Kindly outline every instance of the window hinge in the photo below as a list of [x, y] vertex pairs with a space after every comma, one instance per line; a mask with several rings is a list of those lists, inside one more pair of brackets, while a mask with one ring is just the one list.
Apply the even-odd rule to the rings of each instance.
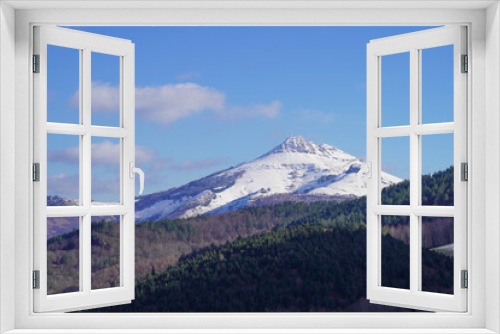
[[33, 282], [33, 286], [32, 284], [33, 289], [40, 289], [40, 271], [38, 270], [34, 270], [33, 273], [33, 278], [32, 276]]
[[33, 57], [33, 73], [40, 73], [40, 55], [36, 54], [34, 54]]
[[39, 182], [40, 180], [40, 164], [38, 163], [34, 163], [33, 166], [33, 181], [35, 182]]
[[461, 181], [468, 181], [468, 164], [466, 163], [461, 163]]
[[40, 55], [33, 55], [33, 73], [40, 73]]
[[36, 54], [34, 54], [33, 57], [33, 73], [40, 73], [40, 55]]
[[461, 57], [461, 73], [468, 73], [468, 55], [462, 54]]
[[463, 289], [467, 289], [468, 287], [468, 271], [466, 270], [461, 270], [461, 288]]

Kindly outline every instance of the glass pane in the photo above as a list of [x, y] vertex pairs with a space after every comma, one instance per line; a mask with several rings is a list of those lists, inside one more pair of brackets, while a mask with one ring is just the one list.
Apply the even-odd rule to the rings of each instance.
[[120, 204], [120, 162], [121, 144], [119, 138], [92, 137], [91, 142], [91, 159], [92, 163], [91, 168], [92, 174], [91, 189], [92, 205], [109, 204]]
[[99, 289], [120, 286], [120, 216], [94, 216], [92, 219], [91, 244], [91, 261], [92, 265], [91, 278], [91, 289]]
[[79, 205], [79, 179], [80, 159], [79, 150], [80, 136], [73, 135], [53, 134], [47, 134], [47, 206], [75, 206]]
[[398, 54], [382, 56], [381, 59], [381, 122], [383, 127], [410, 125], [410, 54], [407, 52]]
[[451, 217], [422, 217], [422, 291], [450, 294], [453, 294], [454, 272], [454, 219]]
[[421, 50], [422, 78], [421, 90], [422, 98], [422, 123], [429, 123], [454, 122], [454, 71], [453, 73], [454, 61], [453, 56], [454, 50], [453, 45], [448, 45], [434, 48]]
[[104, 54], [100, 53], [92, 52], [92, 66], [91, 70], [92, 86], [91, 106], [92, 112], [91, 120], [92, 125], [120, 127], [120, 57], [118, 56]]
[[80, 50], [51, 45], [47, 45], [47, 122], [79, 124], [80, 120], [79, 105], [80, 63]]
[[381, 184], [382, 188], [381, 197], [381, 205], [409, 205], [409, 190], [410, 186], [409, 179], [410, 147], [409, 137], [390, 137], [381, 139], [381, 163], [382, 175]]
[[410, 217], [406, 216], [382, 216], [382, 255], [382, 286], [401, 289], [410, 289]]
[[47, 218], [47, 294], [57, 294], [80, 291], [79, 284], [80, 269], [79, 267], [80, 263], [79, 259], [80, 217], [59, 217], [57, 218]]
[[382, 238], [381, 244], [382, 286], [404, 289], [409, 289], [410, 285], [410, 235], [410, 220], [408, 216], [381, 216]]
[[436, 135], [426, 135], [421, 137], [422, 149], [422, 205], [437, 206], [454, 206], [454, 134], [438, 134]]

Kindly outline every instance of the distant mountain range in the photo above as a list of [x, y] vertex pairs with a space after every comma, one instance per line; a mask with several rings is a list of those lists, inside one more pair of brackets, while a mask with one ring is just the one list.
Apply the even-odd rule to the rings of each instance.
[[[273, 204], [286, 201], [306, 201], [333, 200], [340, 201], [366, 195], [366, 163], [358, 158], [327, 144], [318, 145], [301, 137], [288, 137], [284, 142], [253, 161], [223, 170], [176, 188], [139, 197], [136, 202], [136, 219], [140, 221], [167, 218], [188, 218], [203, 214], [213, 214], [227, 212], [249, 206]], [[400, 178], [383, 172], [381, 182], [383, 187], [402, 182]], [[361, 169], [360, 186], [358, 188], [358, 173]]]

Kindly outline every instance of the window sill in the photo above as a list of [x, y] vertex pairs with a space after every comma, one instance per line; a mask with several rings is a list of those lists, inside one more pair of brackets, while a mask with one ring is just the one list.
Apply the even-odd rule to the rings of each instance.
[[209, 329], [205, 330], [199, 329], [158, 329], [140, 330], [136, 329], [124, 330], [104, 330], [56, 329], [52, 330], [48, 329], [42, 330], [35, 329], [25, 330], [10, 330], [4, 334], [94, 334], [227, 334], [240, 333], [248, 334], [252, 333], [259, 334], [279, 334], [283, 333], [296, 334], [370, 334], [447, 334], [486, 334], [495, 332], [485, 329], [391, 329]]

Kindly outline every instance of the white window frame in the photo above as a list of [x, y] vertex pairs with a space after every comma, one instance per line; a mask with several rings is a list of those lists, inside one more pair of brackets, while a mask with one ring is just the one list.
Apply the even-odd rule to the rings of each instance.
[[[385, 333], [415, 333], [415, 327], [422, 333], [491, 333], [500, 331], [500, 263], [499, 259], [500, 231], [498, 222], [500, 218], [500, 176], [498, 170], [500, 159], [499, 112], [500, 104], [500, 14], [497, 1], [400, 1], [396, 2], [376, 1], [328, 1], [219, 2], [134, 2], [93, 1], [63, 2], [10, 0], [0, 4], [0, 144], [0, 244], [0, 323], [0, 331], [16, 330], [12, 333], [38, 333], [43, 329], [68, 333], [83, 329], [95, 334], [114, 329], [118, 332], [141, 333], [145, 328], [162, 329], [166, 332], [179, 332], [183, 328], [198, 332], [258, 332], [316, 332]], [[470, 245], [468, 252], [469, 284], [467, 313], [403, 314], [331, 314], [327, 313], [297, 314], [33, 314], [31, 279], [32, 260], [28, 261], [32, 243], [32, 184], [29, 180], [32, 151], [32, 136], [31, 63], [32, 27], [36, 24], [81, 25], [372, 25], [420, 25], [466, 24], [469, 29], [469, 51], [471, 74], [468, 79], [469, 128], [470, 178], [468, 194], [471, 199], [468, 210]]]
[[[39, 72], [33, 75], [34, 93], [34, 162], [39, 164], [39, 181], [33, 184], [34, 217], [33, 221], [34, 239], [34, 269], [39, 271], [39, 288], [34, 290], [34, 312], [69, 311], [129, 303], [134, 298], [135, 286], [135, 205], [134, 179], [130, 177], [135, 157], [135, 115], [134, 44], [127, 40], [115, 38], [58, 27], [36, 26], [34, 30], [34, 54], [39, 55]], [[47, 45], [71, 48], [79, 53], [80, 98], [79, 109], [80, 120], [78, 124], [47, 122]], [[79, 217], [79, 291], [70, 293], [47, 294], [47, 218], [54, 217]], [[61, 134], [78, 136], [79, 144], [79, 206], [47, 206], [47, 134]], [[91, 285], [91, 260], [92, 256], [91, 237], [91, 216], [115, 216], [119, 216], [120, 260], [119, 287], [92, 290]], [[120, 63], [120, 107], [119, 114], [120, 124], [116, 127], [92, 125], [91, 94], [92, 52], [117, 56]], [[92, 137], [109, 138], [117, 138], [120, 142], [119, 164], [120, 176], [119, 203], [106, 205], [91, 205], [91, 154]]]
[[[402, 305], [424, 310], [438, 310], [463, 312], [467, 310], [467, 290], [461, 287], [461, 270], [467, 270], [467, 223], [467, 182], [461, 180], [461, 163], [467, 163], [467, 134], [466, 130], [467, 104], [467, 75], [473, 71], [462, 73], [461, 63], [463, 55], [467, 55], [466, 27], [457, 25], [432, 29], [374, 40], [367, 45], [367, 162], [373, 167], [368, 182], [367, 209], [367, 297], [371, 302], [395, 306]], [[453, 295], [422, 291], [422, 226], [421, 221], [424, 216], [433, 217], [454, 217]], [[453, 122], [422, 124], [422, 50], [447, 45], [453, 45], [453, 55], [449, 61], [453, 62], [454, 116]], [[454, 206], [422, 206], [422, 136], [433, 134], [453, 134], [454, 193]], [[383, 215], [404, 216], [409, 217], [409, 266], [410, 286], [408, 290], [382, 286], [382, 230], [381, 219]], [[384, 56], [404, 53], [409, 52], [409, 125], [383, 127], [381, 93], [384, 88], [381, 80], [383, 71], [382, 60]], [[381, 200], [383, 187], [381, 183], [383, 139], [392, 137], [409, 139], [410, 192], [409, 205], [384, 205]]]

